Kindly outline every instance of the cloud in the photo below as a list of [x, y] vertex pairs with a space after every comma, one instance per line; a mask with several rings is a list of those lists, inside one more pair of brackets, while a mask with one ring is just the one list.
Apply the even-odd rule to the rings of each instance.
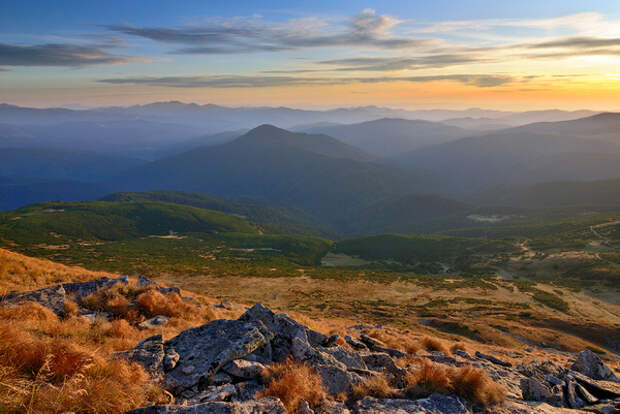
[[604, 47], [620, 46], [620, 38], [607, 38], [585, 37], [569, 37], [529, 45], [529, 48], [539, 49], [550, 48], [573, 48], [586, 49]]
[[336, 59], [321, 61], [320, 64], [327, 65], [340, 66], [335, 70], [344, 71], [385, 71], [410, 70], [430, 68], [441, 68], [449, 66], [481, 62], [483, 59], [479, 57], [471, 55], [447, 54], [433, 54], [419, 57], [376, 57], [370, 58], [366, 57], [358, 58]]
[[183, 88], [248, 88], [294, 86], [323, 85], [339, 85], [355, 83], [376, 83], [400, 81], [404, 82], [421, 83], [439, 81], [454, 81], [469, 85], [480, 87], [492, 87], [499, 86], [513, 82], [514, 78], [508, 75], [480, 74], [452, 74], [450, 75], [436, 75], [389, 77], [354, 77], [350, 78], [328, 77], [303, 77], [281, 76], [233, 76], [229, 75], [197, 76], [144, 77], [112, 78], [99, 80], [99, 82], [114, 84], [129, 84]]
[[127, 35], [140, 37], [163, 43], [173, 44], [182, 46], [172, 51], [173, 54], [229, 54], [259, 52], [272, 52], [327, 47], [361, 47], [386, 50], [393, 50], [436, 45], [436, 41], [430, 39], [393, 36], [392, 29], [402, 21], [388, 15], [377, 15], [374, 10], [366, 9], [341, 24], [329, 24], [316, 18], [295, 19], [282, 23], [265, 22], [261, 20], [236, 19], [218, 20], [209, 20], [202, 24], [175, 28], [157, 27], [138, 27], [130, 25], [109, 25], [105, 27], [109, 30]]
[[76, 67], [92, 65], [115, 64], [127, 63], [136, 60], [130, 57], [111, 54], [104, 51], [101, 45], [82, 45], [53, 43], [37, 45], [13, 45], [0, 43], [0, 65], [9, 66], [57, 66]]

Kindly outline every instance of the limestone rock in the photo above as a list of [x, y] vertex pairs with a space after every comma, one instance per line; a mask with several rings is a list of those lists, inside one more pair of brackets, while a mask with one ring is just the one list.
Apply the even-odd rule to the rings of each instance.
[[162, 315], [158, 315], [154, 317], [142, 322], [138, 324], [138, 328], [146, 330], [147, 329], [151, 329], [157, 327], [166, 325], [169, 321], [170, 318], [166, 316]]
[[620, 381], [613, 373], [600, 359], [596, 354], [588, 349], [585, 349], [579, 353], [576, 362], [570, 367], [574, 371], [579, 372], [595, 380], [602, 380], [620, 382]]
[[286, 410], [280, 401], [275, 398], [262, 398], [264, 399], [242, 402], [208, 402], [189, 406], [169, 405], [152, 406], [137, 409], [126, 412], [125, 414], [286, 414]]
[[415, 400], [377, 399], [370, 397], [366, 397], [357, 403], [357, 414], [404, 414], [408, 413], [431, 414], [466, 414], [470, 412], [464, 404], [456, 397], [440, 395], [441, 394], [433, 394], [427, 398]]
[[163, 376], [164, 347], [162, 335], [156, 335], [140, 341], [134, 349], [115, 353], [114, 357], [119, 358], [123, 358], [140, 364], [144, 367], [146, 371], [150, 373], [152, 377], [158, 380]]
[[217, 320], [207, 324], [186, 330], [165, 343], [166, 352], [173, 350], [181, 356], [175, 367], [166, 373], [163, 383], [164, 387], [173, 393], [179, 393], [200, 383], [209, 383], [222, 366], [233, 360], [245, 357], [267, 342], [272, 338], [261, 322], [249, 322], [229, 320]]
[[241, 359], [237, 359], [239, 360], [234, 360], [224, 366], [223, 369], [224, 371], [234, 377], [245, 379], [253, 379], [258, 377], [264, 369], [266, 367], [264, 365], [258, 362], [249, 361]]

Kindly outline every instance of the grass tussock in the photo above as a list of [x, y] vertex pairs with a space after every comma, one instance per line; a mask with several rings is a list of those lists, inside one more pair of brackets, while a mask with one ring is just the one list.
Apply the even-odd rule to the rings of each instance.
[[481, 369], [468, 365], [460, 367], [448, 367], [420, 358], [409, 371], [406, 377], [407, 386], [403, 394], [409, 398], [422, 398], [434, 393], [456, 395], [473, 403], [483, 406], [498, 404], [505, 400], [505, 390], [491, 379], [487, 373]]
[[447, 344], [440, 339], [433, 337], [428, 337], [428, 336], [421, 339], [421, 344], [423, 348], [427, 351], [432, 352], [442, 352], [447, 355], [451, 354]]
[[370, 396], [376, 398], [392, 398], [398, 396], [398, 391], [391, 387], [388, 381], [383, 376], [375, 376], [368, 378], [363, 382], [354, 386], [350, 397], [354, 401], [360, 400], [367, 396]]
[[376, 329], [369, 329], [363, 331], [366, 335], [379, 340], [387, 345], [388, 347], [401, 350], [408, 353], [413, 354], [420, 350], [420, 344], [412, 339], [408, 336], [394, 330]]
[[[31, 329], [36, 325], [63, 324], [33, 304], [12, 308], [19, 314], [23, 314], [27, 310], [34, 310], [31, 316], [19, 321], [6, 317], [6, 311], [0, 317], [0, 401], [2, 401], [2, 412], [54, 413], [73, 412], [96, 413], [117, 413], [153, 402], [162, 401], [163, 394], [159, 389], [151, 384], [147, 374], [140, 365], [120, 360], [114, 360], [92, 348], [78, 344], [72, 340], [61, 336], [44, 335], [39, 331]], [[62, 331], [56, 327], [49, 331]]]
[[177, 293], [172, 292], [165, 295], [155, 288], [150, 286], [140, 288], [130, 284], [124, 285], [119, 284], [109, 289], [100, 290], [82, 299], [81, 304], [90, 309], [111, 314], [115, 318], [123, 318], [133, 323], [140, 322], [148, 318], [158, 315], [162, 315], [174, 318], [203, 322], [215, 319], [215, 315], [210, 307], [201, 307], [184, 301]]
[[260, 394], [259, 398], [270, 396], [278, 397], [282, 402], [288, 411], [294, 413], [296, 413], [302, 400], [307, 401], [311, 408], [319, 407], [327, 397], [327, 392], [320, 376], [315, 369], [306, 364], [295, 362], [290, 358], [281, 363], [268, 366], [261, 374], [262, 381], [267, 384], [267, 388]]

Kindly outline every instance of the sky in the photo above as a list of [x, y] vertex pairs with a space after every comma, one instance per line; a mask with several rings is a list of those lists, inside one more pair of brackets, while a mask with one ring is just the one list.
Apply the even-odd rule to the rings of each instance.
[[76, 108], [115, 105], [130, 105], [173, 100], [234, 106], [284, 106], [307, 108], [374, 105], [413, 109], [478, 107], [511, 110], [558, 108], [620, 111], [620, 1], [522, 0], [517, 2], [477, 0], [345, 1], [148, 0], [66, 1], [0, 0], [0, 102], [37, 107], [63, 106]]

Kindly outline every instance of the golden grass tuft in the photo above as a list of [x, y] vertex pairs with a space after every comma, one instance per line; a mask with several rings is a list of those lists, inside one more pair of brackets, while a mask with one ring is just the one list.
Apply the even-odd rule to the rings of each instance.
[[453, 353], [457, 350], [463, 351], [467, 352], [467, 349], [465, 343], [461, 342], [454, 342], [450, 347], [450, 352]]
[[430, 352], [434, 351], [438, 352], [442, 352], [447, 355], [449, 355], [450, 351], [445, 343], [440, 339], [434, 337], [430, 337], [426, 336], [427, 337], [422, 338], [421, 343], [422, 347], [426, 350]]
[[460, 367], [446, 367], [420, 357], [409, 371], [406, 377], [407, 386], [403, 394], [409, 398], [421, 398], [436, 393], [456, 395], [473, 403], [483, 406], [498, 404], [505, 400], [505, 392], [501, 386], [493, 381], [484, 370], [468, 365]]
[[392, 398], [397, 396], [397, 390], [391, 387], [385, 377], [379, 376], [375, 376], [368, 378], [363, 382], [354, 386], [350, 398], [354, 401], [360, 400], [367, 396], [370, 396], [376, 398]]
[[311, 408], [319, 407], [327, 397], [327, 392], [320, 376], [313, 367], [303, 363], [296, 362], [289, 358], [284, 362], [268, 366], [261, 374], [261, 378], [267, 385], [266, 389], [260, 393], [259, 398], [270, 396], [278, 397], [282, 402], [288, 411], [294, 413], [297, 411], [302, 400], [307, 401]]

